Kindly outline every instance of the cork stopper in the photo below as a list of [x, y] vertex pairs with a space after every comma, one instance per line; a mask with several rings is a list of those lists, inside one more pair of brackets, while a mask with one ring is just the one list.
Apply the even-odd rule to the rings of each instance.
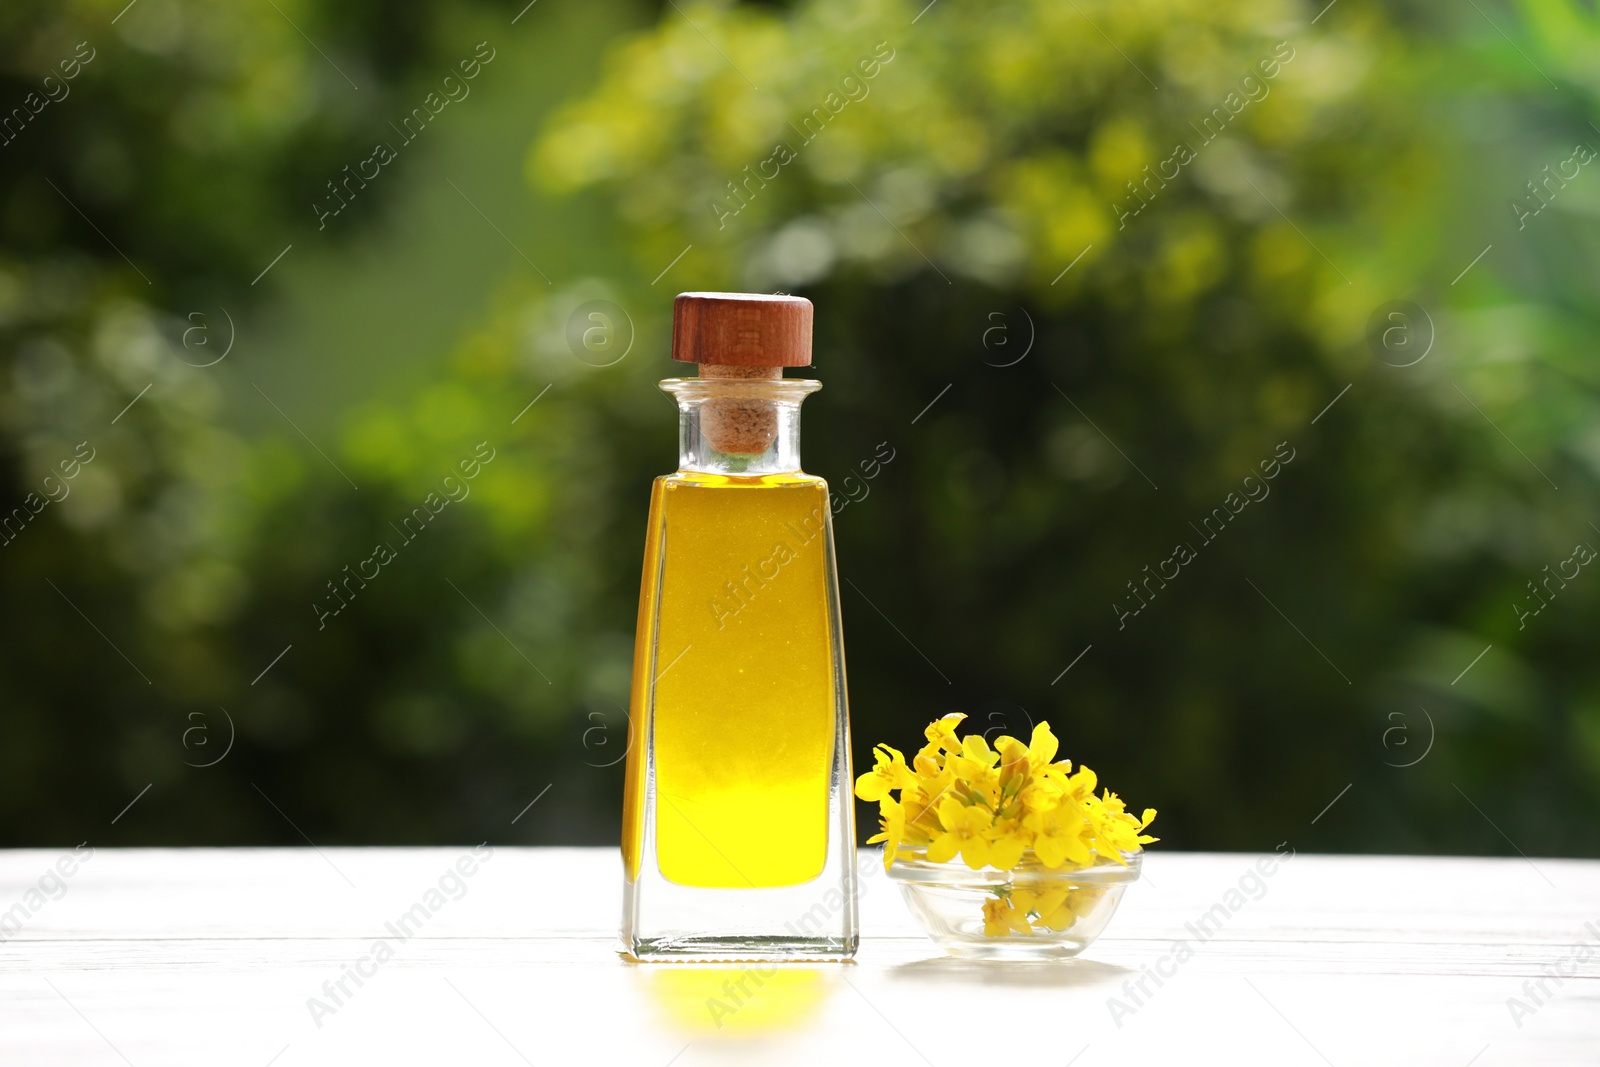
[[[698, 364], [699, 377], [727, 379], [781, 379], [783, 367], [811, 365], [813, 306], [809, 300], [780, 294], [679, 293], [674, 306], [672, 358]], [[730, 397], [705, 400], [701, 412], [701, 430], [713, 448], [729, 454], [760, 455], [771, 446], [778, 432], [777, 414], [770, 399]]]
[[784, 368], [811, 365], [813, 306], [804, 298], [780, 295], [690, 292], [677, 295], [674, 308], [672, 356], [675, 360], [715, 366]]

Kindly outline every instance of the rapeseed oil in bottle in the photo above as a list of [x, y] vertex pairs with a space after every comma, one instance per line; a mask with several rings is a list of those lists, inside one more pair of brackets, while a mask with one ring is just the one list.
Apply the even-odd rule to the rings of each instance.
[[625, 889], [622, 949], [637, 959], [843, 959], [856, 948], [855, 859], [845, 677], [828, 485], [799, 469], [799, 406], [821, 383], [782, 377], [783, 367], [810, 365], [812, 305], [795, 297], [689, 292], [675, 303], [673, 358], [698, 365], [699, 377], [665, 380], [660, 387], [678, 401], [680, 418], [680, 469], [653, 484], [635, 647], [623, 830]]

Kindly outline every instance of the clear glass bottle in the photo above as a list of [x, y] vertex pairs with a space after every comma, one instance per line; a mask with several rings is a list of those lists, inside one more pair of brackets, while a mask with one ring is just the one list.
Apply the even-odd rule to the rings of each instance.
[[828, 488], [824, 480], [800, 471], [799, 404], [821, 384], [810, 380], [741, 376], [665, 380], [660, 387], [677, 400], [680, 416], [680, 470], [654, 481], [636, 637], [623, 827], [625, 886], [622, 949], [636, 960], [848, 959], [857, 947], [855, 856], [845, 673]]

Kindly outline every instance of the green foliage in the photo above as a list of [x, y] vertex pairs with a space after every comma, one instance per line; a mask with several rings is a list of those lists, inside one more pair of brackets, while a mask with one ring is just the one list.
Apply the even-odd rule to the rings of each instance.
[[[796, 290], [816, 301], [819, 395], [806, 406], [805, 466], [855, 498], [837, 519], [856, 737], [908, 742], [934, 713], [964, 709], [982, 730], [1049, 719], [1072, 751], [1157, 808], [1174, 846], [1499, 852], [1505, 844], [1457, 792], [1471, 794], [1530, 852], [1594, 853], [1595, 830], [1550, 815], [1594, 804], [1600, 757], [1600, 676], [1583, 653], [1600, 586], [1586, 571], [1522, 629], [1514, 607], [1544, 565], [1567, 557], [1596, 513], [1592, 271], [1600, 174], [1583, 173], [1521, 231], [1506, 201], [1583, 138], [1599, 29], [1580, 5], [1542, 0], [1496, 20], [1432, 9], [1395, 13], [1345, 0], [1322, 16], [1292, 4], [799, 2], [785, 9], [685, 4], [612, 49], [599, 81], [544, 127], [526, 157], [532, 195], [614, 221], [537, 252], [554, 285], [518, 265], [425, 384], [362, 404], [313, 448], [279, 424], [255, 441], [226, 428], [227, 395], [182, 338], [188, 308], [232, 306], [281, 247], [316, 228], [307, 201], [454, 51], [433, 36], [476, 10], [449, 3], [410, 8], [401, 24], [362, 7], [280, 6], [332, 52], [327, 63], [275, 12], [140, 0], [164, 16], [101, 31], [102, 53], [25, 135], [34, 154], [0, 179], [0, 421], [3, 501], [19, 501], [85, 437], [99, 450], [68, 496], [0, 552], [8, 741], [0, 750], [0, 824], [14, 841], [74, 838], [154, 778], [140, 840], [298, 841], [251, 787], [256, 782], [321, 840], [612, 839], [647, 483], [674, 461], [665, 322], [674, 289]], [[8, 100], [121, 6], [28, 4], [0, 14]], [[637, 332], [627, 358], [604, 368], [575, 358], [567, 320], [592, 298], [617, 302]], [[1431, 315], [1434, 348], [1416, 365], [1368, 344], [1369, 315], [1399, 298]], [[204, 777], [176, 741], [193, 711], [236, 720], [239, 747]], [[468, 489], [409, 538], [398, 529], [450, 476]], [[1259, 501], [1228, 507], [1283, 441], [1293, 452]], [[397, 555], [376, 578], [332, 592], [382, 544]], [[1142, 584], [1184, 541], [1195, 551], [1176, 578]], [[858, 465], [886, 440], [896, 457], [868, 482]], [[468, 481], [458, 465], [485, 441], [495, 457]], [[548, 783], [541, 819], [504, 824]], [[393, 229], [380, 188], [357, 209]], [[1195, 529], [1219, 506], [1229, 519], [1214, 541]], [[102, 229], [84, 225], [47, 176]]]
[[[245, 698], [251, 679], [282, 646], [254, 612], [279, 575], [254, 569], [264, 538], [284, 537], [285, 513], [305, 516], [325, 498], [302, 461], [278, 442], [248, 443], [225, 422], [225, 370], [213, 366], [236, 341], [256, 276], [291, 242], [304, 242], [316, 227], [307, 205], [400, 99], [413, 67], [432, 56], [438, 21], [469, 22], [472, 9], [458, 3], [410, 5], [405, 13], [288, 2], [240, 7], [175, 0], [57, 4], [19, 0], [0, 13], [0, 138], [0, 346], [7, 372], [0, 380], [0, 497], [8, 521], [0, 556], [6, 640], [0, 647], [6, 741], [0, 748], [0, 809], [8, 841], [71, 840], [106, 822], [145, 783], [179, 781], [183, 761], [208, 758], [180, 747], [185, 728], [210, 715], [217, 752], [227, 733], [219, 707]], [[216, 791], [157, 799], [154, 839], [221, 841], [279, 836], [281, 823], [248, 789], [249, 769]], [[306, 736], [304, 704], [281, 700], [241, 722], [267, 748]], [[93, 459], [64, 477], [80, 441]], [[305, 556], [305, 530], [290, 530]]]
[[[546, 188], [598, 190], [631, 226], [641, 276], [692, 245], [672, 276], [682, 288], [799, 289], [818, 303], [823, 393], [808, 416], [811, 467], [837, 476], [871, 439], [891, 438], [904, 457], [840, 523], [841, 564], [873, 600], [847, 593], [857, 736], [893, 738], [936, 709], [992, 710], [996, 724], [1046, 716], [1141, 796], [1161, 795], [1171, 838], [1201, 847], [1264, 847], [1227, 810], [1272, 810], [1271, 838], [1312, 836], [1315, 847], [1498, 850], [1504, 846], [1453, 785], [1530, 814], [1593, 803], [1595, 679], [1573, 645], [1600, 594], [1578, 582], [1536, 630], [1517, 628], [1524, 583], [1592, 533], [1594, 397], [1560, 387], [1594, 328], [1593, 299], [1563, 310], [1542, 276], [1520, 302], [1506, 292], [1519, 260], [1592, 264], [1592, 250], [1515, 247], [1454, 292], [1450, 281], [1490, 240], [1506, 241], [1502, 198], [1476, 167], [1481, 115], [1541, 108], [1535, 69], [1507, 67], [1495, 26], [1466, 24], [1455, 47], [1430, 43], [1453, 28], [1347, 4], [1312, 27], [1298, 6], [1005, 3], [978, 7], [811, 2], [782, 15], [700, 6], [616, 51], [606, 80], [551, 127], [529, 159]], [[1375, 360], [1365, 334], [1370, 313], [1395, 297], [1422, 301], [1438, 330], [1431, 361]], [[1195, 529], [1284, 440], [1298, 457], [1213, 543]], [[1520, 823], [1524, 848], [1593, 851], [1590, 828], [1531, 816]], [[1577, 9], [1547, 3], [1529, 18], [1576, 68]], [[1176, 580], [1142, 585], [1177, 541], [1199, 550]], [[841, 82], [882, 41], [894, 54], [872, 77]], [[1307, 824], [1352, 779], [1360, 783], [1338, 818]], [[1460, 73], [1480, 49], [1495, 75]], [[1494, 651], [1458, 682], [1457, 675], [1488, 644]], [[1578, 107], [1560, 123], [1582, 140]], [[1434, 737], [1428, 761], [1403, 769]]]

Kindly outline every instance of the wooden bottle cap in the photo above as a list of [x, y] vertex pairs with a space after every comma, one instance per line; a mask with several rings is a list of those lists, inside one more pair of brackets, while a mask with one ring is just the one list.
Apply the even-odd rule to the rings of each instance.
[[813, 306], [809, 300], [793, 296], [737, 293], [693, 292], [678, 294], [674, 304], [672, 359], [709, 366], [776, 368], [811, 365]]

